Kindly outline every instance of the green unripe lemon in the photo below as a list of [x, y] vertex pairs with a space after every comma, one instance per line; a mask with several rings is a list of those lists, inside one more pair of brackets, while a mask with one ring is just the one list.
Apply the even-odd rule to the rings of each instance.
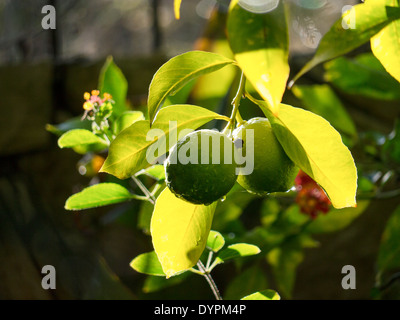
[[234, 155], [235, 147], [232, 141], [226, 136], [218, 131], [208, 130], [198, 130], [187, 135], [182, 139], [171, 149], [168, 157], [165, 163], [166, 183], [170, 190], [178, 197], [195, 204], [203, 204], [208, 205], [221, 198], [228, 193], [235, 183], [237, 178], [236, 171], [236, 167]]
[[[242, 144], [242, 154], [247, 157], [254, 153], [254, 168], [253, 172], [247, 175], [239, 174], [237, 182], [249, 192], [261, 195], [276, 192], [284, 192], [290, 189], [293, 185], [298, 169], [285, 152], [283, 148], [280, 144], [272, 130], [269, 120], [266, 118], [253, 118], [234, 130], [233, 134], [235, 145]], [[254, 134], [253, 149], [251, 142], [246, 140], [251, 138], [247, 129], [252, 129]]]

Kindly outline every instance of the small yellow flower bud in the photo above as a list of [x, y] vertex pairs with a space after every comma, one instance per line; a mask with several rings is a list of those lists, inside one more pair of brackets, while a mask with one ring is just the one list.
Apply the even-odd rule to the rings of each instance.
[[89, 110], [88, 111], [93, 109], [93, 103], [89, 102], [91, 101], [86, 101], [83, 105], [83, 109], [85, 110]]
[[92, 96], [98, 96], [100, 93], [100, 91], [98, 90], [94, 90], [91, 92]]
[[112, 95], [108, 93], [104, 93], [103, 96], [104, 99], [107, 100], [111, 100], [112, 99]]
[[85, 100], [89, 100], [91, 96], [92, 95], [88, 92], [85, 92], [84, 94], [84, 98]]

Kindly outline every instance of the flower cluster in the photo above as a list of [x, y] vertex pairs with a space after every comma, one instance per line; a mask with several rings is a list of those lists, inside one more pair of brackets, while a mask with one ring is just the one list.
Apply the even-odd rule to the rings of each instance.
[[100, 90], [92, 90], [91, 93], [87, 92], [84, 93], [84, 97], [85, 101], [83, 104], [83, 108], [85, 111], [83, 118], [87, 118], [94, 121], [97, 115], [97, 118], [107, 119], [111, 115], [112, 109], [112, 105], [114, 102], [111, 95], [107, 93], [103, 93], [103, 98], [100, 97]]
[[295, 180], [295, 184], [297, 192], [296, 201], [300, 208], [301, 212], [308, 215], [313, 219], [317, 217], [319, 212], [325, 214], [329, 211], [331, 207], [331, 203], [329, 199], [321, 187], [310, 177], [302, 171], [300, 171]]

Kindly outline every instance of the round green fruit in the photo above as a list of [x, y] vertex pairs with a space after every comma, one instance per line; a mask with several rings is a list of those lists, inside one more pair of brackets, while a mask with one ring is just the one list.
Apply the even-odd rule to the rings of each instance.
[[228, 193], [235, 183], [237, 178], [235, 160], [234, 155], [235, 151], [235, 147], [232, 141], [226, 136], [218, 131], [208, 130], [198, 130], [187, 135], [176, 144], [171, 150], [165, 164], [166, 183], [170, 190], [178, 197], [195, 204], [201, 204], [208, 205], [220, 199]]
[[[239, 174], [237, 182], [248, 191], [259, 195], [263, 195], [275, 192], [284, 192], [289, 190], [293, 185], [298, 169], [285, 152], [272, 130], [269, 120], [265, 118], [253, 118], [234, 130], [233, 135], [235, 145], [242, 144], [242, 155], [247, 158], [253, 154], [254, 164], [254, 169], [249, 175]], [[250, 142], [251, 136], [247, 129], [253, 129], [254, 140]]]

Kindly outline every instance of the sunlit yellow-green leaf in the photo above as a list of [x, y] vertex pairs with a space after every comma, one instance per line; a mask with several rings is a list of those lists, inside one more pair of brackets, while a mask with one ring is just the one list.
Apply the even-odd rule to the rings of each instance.
[[127, 128], [135, 122], [141, 120], [145, 120], [144, 114], [140, 111], [125, 111], [114, 121], [113, 126], [113, 130], [116, 135], [120, 133], [123, 130]]
[[235, 244], [229, 245], [228, 247], [218, 253], [218, 254], [210, 268], [210, 270], [214, 268], [214, 267], [227, 261], [241, 257], [245, 257], [259, 254], [262, 251], [255, 245], [244, 243], [237, 243]]
[[207, 206], [201, 205], [195, 205], [177, 198], [167, 187], [157, 199], [153, 213], [151, 224], [151, 231], [153, 246], [167, 278], [190, 268], [196, 264], [205, 248], [210, 230], [215, 209], [216, 203]]
[[114, 183], [100, 183], [89, 187], [73, 195], [68, 198], [65, 204], [65, 209], [70, 210], [81, 210], [85, 209], [92, 208], [114, 204], [123, 202], [131, 200], [133, 197], [131, 193], [124, 187], [118, 184]]
[[288, 55], [288, 35], [285, 15], [285, 11], [282, 3], [278, 8], [267, 14], [256, 14], [245, 10], [238, 5], [238, 1], [232, 1], [227, 24], [228, 38], [235, 58], [247, 79], [254, 87], [264, 100], [269, 103], [274, 113], [277, 113], [285, 90], [289, 74]]
[[61, 136], [58, 140], [58, 146], [61, 148], [73, 148], [75, 152], [82, 154], [92, 151], [100, 151], [106, 149], [108, 146], [108, 142], [96, 135], [91, 131], [84, 129], [73, 129], [68, 131], [61, 135]]
[[127, 110], [126, 99], [128, 88], [128, 84], [126, 79], [124, 75], [118, 66], [114, 62], [111, 56], [107, 58], [107, 59], [104, 65], [101, 70], [99, 77], [99, 82], [98, 86], [101, 93], [107, 93], [111, 94], [113, 99], [116, 102], [113, 106], [113, 115], [119, 115], [123, 112]]
[[240, 300], [279, 300], [281, 299], [279, 295], [276, 291], [268, 289], [258, 292], [256, 292], [247, 296], [244, 297]]
[[296, 97], [300, 99], [306, 108], [312, 112], [317, 114], [329, 121], [337, 130], [353, 137], [357, 135], [356, 129], [354, 123], [341, 101], [330, 86], [325, 84], [320, 85], [303, 85], [295, 86], [292, 90]]
[[208, 237], [207, 242], [207, 248], [213, 251], [213, 252], [217, 252], [223, 247], [225, 243], [225, 239], [224, 238], [219, 232], [212, 230], [211, 230]]
[[343, 143], [340, 134], [323, 118], [311, 112], [298, 108], [283, 104], [281, 104], [280, 111], [278, 117], [274, 116], [266, 103], [252, 98], [251, 99], [259, 105], [271, 122], [275, 134], [285, 151], [295, 164], [317, 182], [326, 192], [335, 208], [353, 207], [356, 205], [357, 175], [356, 167], [352, 156], [349, 150]]
[[[371, 38], [371, 48], [373, 53], [380, 61], [387, 71], [391, 75], [400, 82], [400, 58], [399, 54], [400, 50], [400, 20], [395, 20], [388, 25], [384, 28], [377, 34]], [[386, 0], [386, 5], [395, 7], [395, 6], [399, 7], [398, 0]]]
[[185, 86], [190, 81], [202, 75], [216, 71], [228, 65], [236, 63], [234, 61], [215, 53], [200, 51], [190, 51], [177, 56], [168, 61], [158, 69], [152, 80], [149, 88], [148, 105], [148, 111], [151, 127], [158, 110], [169, 95], [173, 95]]
[[[150, 147], [155, 149], [154, 154], [158, 152], [158, 157], [167, 152], [171, 146], [175, 144], [181, 132], [186, 129], [186, 134], [193, 130], [210, 121], [216, 119], [230, 120], [228, 118], [201, 107], [189, 105], [171, 105], [160, 110], [151, 129], [148, 120], [140, 120], [135, 122], [129, 127], [122, 131], [110, 145], [109, 154], [100, 172], [107, 172], [121, 179], [128, 178], [140, 170], [152, 164], [148, 162], [147, 152]], [[164, 145], [164, 153], [162, 151]], [[170, 137], [172, 142], [170, 144]]]
[[145, 253], [139, 255], [132, 260], [130, 264], [131, 267], [138, 272], [150, 275], [157, 276], [165, 276], [160, 263], [154, 251], [149, 252]]

